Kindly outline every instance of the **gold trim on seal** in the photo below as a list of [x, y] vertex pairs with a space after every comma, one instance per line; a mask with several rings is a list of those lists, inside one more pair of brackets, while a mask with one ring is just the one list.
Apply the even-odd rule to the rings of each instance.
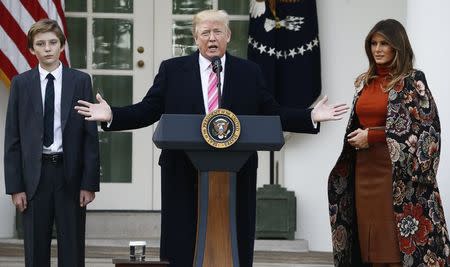
[[229, 147], [235, 143], [238, 139], [240, 135], [241, 129], [240, 121], [235, 114], [228, 110], [224, 109], [218, 109], [206, 115], [203, 120], [201, 126], [201, 132], [204, 139], [208, 144], [216, 148], [225, 148]]

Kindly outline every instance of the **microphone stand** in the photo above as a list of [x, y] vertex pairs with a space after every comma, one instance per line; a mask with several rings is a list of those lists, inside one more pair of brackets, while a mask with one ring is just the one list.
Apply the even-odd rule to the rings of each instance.
[[218, 81], [217, 85], [218, 99], [218, 108], [219, 110], [222, 106], [221, 88], [221, 84], [220, 73], [222, 69], [221, 65], [220, 67], [216, 68], [216, 73], [215, 71], [217, 78]]

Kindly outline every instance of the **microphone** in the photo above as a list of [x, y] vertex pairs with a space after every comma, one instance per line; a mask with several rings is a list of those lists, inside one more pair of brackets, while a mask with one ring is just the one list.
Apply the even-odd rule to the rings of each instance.
[[223, 70], [220, 57], [216, 56], [214, 56], [213, 58], [212, 56], [212, 60], [211, 58], [213, 72], [218, 73], [219, 71], [219, 73]]
[[215, 56], [211, 58], [212, 69], [214, 73], [216, 73], [218, 83], [217, 84], [218, 102], [218, 106], [219, 110], [222, 106], [221, 91], [221, 83], [220, 72], [223, 70], [220, 57], [216, 56]]

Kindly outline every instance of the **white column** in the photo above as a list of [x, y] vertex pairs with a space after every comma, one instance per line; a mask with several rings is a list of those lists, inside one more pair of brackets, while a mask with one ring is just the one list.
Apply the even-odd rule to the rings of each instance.
[[450, 71], [450, 17], [448, 13], [450, 10], [450, 1], [446, 0], [430, 0], [426, 1], [418, 0], [409, 0], [407, 3], [407, 23], [406, 27], [416, 58], [415, 67], [423, 71], [426, 75], [428, 84], [437, 103], [441, 124], [441, 159], [437, 178], [442, 200], [444, 205], [444, 210], [447, 220], [450, 219], [450, 116], [450, 107], [449, 103], [450, 95], [450, 83], [449, 79]]
[[4, 132], [6, 112], [8, 99], [9, 95], [9, 91], [5, 87], [2, 81], [0, 81], [0, 215], [0, 238], [9, 238], [13, 236], [14, 230], [14, 225], [15, 211], [12, 204], [10, 196], [5, 194], [4, 175], [3, 157], [4, 151]]

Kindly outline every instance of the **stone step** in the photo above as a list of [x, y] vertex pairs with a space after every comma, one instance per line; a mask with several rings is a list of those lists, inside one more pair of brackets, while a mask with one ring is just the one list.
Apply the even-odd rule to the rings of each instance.
[[[111, 261], [112, 258], [128, 257], [128, 244], [130, 240], [143, 240], [147, 241], [147, 253], [148, 257], [158, 258], [159, 252], [160, 222], [160, 212], [146, 211], [87, 211], [86, 234], [86, 257], [91, 260], [99, 260], [105, 264]], [[305, 240], [255, 240], [255, 262], [255, 266], [261, 267], [270, 266], [287, 266], [291, 267], [304, 266], [312, 266], [316, 267], [323, 266], [332, 266], [332, 254], [329, 252], [312, 252], [308, 251], [308, 242]], [[0, 258], [7, 258], [14, 262], [14, 257], [19, 259], [19, 262], [23, 262], [23, 240], [17, 239], [0, 239]], [[52, 246], [53, 256], [56, 256], [56, 241], [52, 240]], [[88, 266], [108, 266], [99, 264], [87, 265]], [[0, 266], [10, 266], [2, 264], [0, 259]], [[21, 266], [20, 264], [11, 266]]]
[[[160, 212], [113, 211], [88, 211], [86, 222], [86, 239], [108, 239], [106, 240], [122, 239], [133, 240], [138, 239], [151, 240], [160, 238]], [[306, 240], [257, 240], [255, 244], [255, 250], [270, 251], [303, 252], [308, 251], [308, 244]], [[160, 245], [156, 243], [155, 247]]]
[[[290, 249], [283, 241], [275, 240], [277, 241], [266, 241], [264, 246], [259, 245], [260, 248], [271, 249], [269, 250], [261, 250], [255, 249], [254, 260], [260, 266], [316, 266], [332, 266], [332, 254], [329, 252], [306, 252], [280, 251], [281, 248]], [[125, 258], [129, 256], [128, 244], [128, 240], [114, 240], [108, 239], [99, 240], [88, 239], [86, 242], [86, 259], [97, 259], [107, 263], [113, 258]], [[2, 264], [9, 261], [14, 262], [18, 261], [23, 263], [23, 240], [15, 239], [0, 239], [0, 260], [0, 266], [10, 266]], [[150, 240], [146, 253], [148, 259], [158, 259], [159, 249], [156, 245], [158, 244], [157, 240]], [[52, 256], [56, 257], [56, 241], [52, 240]], [[279, 247], [278, 252], [276, 247]], [[295, 240], [291, 245], [296, 242]]]
[[[253, 267], [333, 267], [333, 264], [314, 264], [302, 263], [298, 264], [282, 263], [265, 263], [255, 262]], [[0, 267], [24, 267], [24, 261], [22, 257], [0, 257]], [[87, 267], [114, 267], [111, 259], [93, 258], [86, 258], [85, 262]], [[51, 260], [51, 267], [57, 267], [57, 259], [53, 257]]]
[[[309, 252], [308, 249], [307, 241], [301, 239], [297, 240], [255, 240], [255, 252], [275, 252], [298, 253], [305, 253]], [[86, 247], [95, 249], [98, 248], [103, 248], [108, 249], [108, 248], [127, 251], [130, 241], [146, 241], [148, 249], [159, 250], [159, 239], [151, 239], [141, 238], [139, 239], [86, 239]], [[23, 239], [4, 239], [0, 238], [1, 251], [1, 249], [12, 248], [20, 248], [23, 244]], [[53, 238], [52, 242], [52, 246], [56, 246], [57, 241]]]
[[146, 211], [141, 212], [139, 211], [88, 211], [86, 217], [86, 239], [121, 239], [125, 238], [130, 239], [140, 238], [153, 239], [159, 239], [160, 235], [160, 223], [161, 219], [160, 212]]

